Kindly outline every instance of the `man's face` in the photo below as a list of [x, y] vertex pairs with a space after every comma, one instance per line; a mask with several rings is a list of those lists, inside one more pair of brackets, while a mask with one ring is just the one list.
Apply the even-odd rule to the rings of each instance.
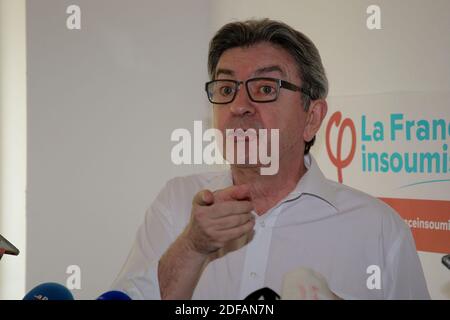
[[[242, 83], [235, 99], [231, 103], [222, 105], [214, 105], [214, 126], [221, 131], [225, 138], [226, 129], [234, 129], [241, 128], [245, 130], [252, 128], [257, 131], [262, 128], [271, 129], [279, 129], [279, 152], [280, 162], [286, 154], [302, 156], [304, 151], [304, 131], [307, 118], [307, 114], [304, 110], [300, 92], [281, 88], [278, 98], [275, 102], [263, 103], [253, 102], [248, 95], [244, 85]], [[301, 87], [301, 83], [295, 61], [288, 52], [281, 48], [268, 43], [261, 43], [247, 48], [233, 48], [225, 51], [220, 58], [216, 68], [215, 79], [228, 79], [242, 81], [256, 77], [270, 77], [284, 80]], [[267, 136], [270, 138], [270, 131]]]

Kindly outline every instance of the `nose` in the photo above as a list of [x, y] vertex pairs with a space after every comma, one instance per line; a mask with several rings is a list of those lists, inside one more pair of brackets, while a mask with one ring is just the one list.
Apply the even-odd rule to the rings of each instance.
[[241, 83], [236, 94], [235, 100], [230, 103], [230, 112], [234, 115], [238, 116], [242, 116], [247, 115], [245, 116], [253, 115], [255, 112], [255, 107], [253, 101], [250, 100], [248, 93], [244, 84], [242, 83]]

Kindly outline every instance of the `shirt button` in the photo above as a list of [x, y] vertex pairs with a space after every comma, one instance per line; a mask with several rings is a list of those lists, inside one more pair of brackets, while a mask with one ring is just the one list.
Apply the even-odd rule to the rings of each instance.
[[251, 278], [256, 278], [257, 274], [255, 272], [251, 272], [250, 274]]
[[265, 227], [265, 223], [263, 220], [260, 224], [260, 225], [263, 229]]

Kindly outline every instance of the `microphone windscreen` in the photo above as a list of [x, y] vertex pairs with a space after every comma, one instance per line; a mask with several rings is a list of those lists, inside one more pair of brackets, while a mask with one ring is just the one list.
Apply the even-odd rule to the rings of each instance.
[[64, 286], [57, 283], [44, 283], [37, 286], [27, 293], [23, 299], [24, 300], [74, 300], [72, 293]]
[[128, 295], [120, 291], [108, 291], [99, 296], [96, 300], [132, 300]]
[[326, 278], [319, 273], [309, 268], [302, 267], [293, 271], [286, 273], [284, 277], [281, 298], [283, 300], [336, 300], [341, 299], [332, 292], [329, 287]]

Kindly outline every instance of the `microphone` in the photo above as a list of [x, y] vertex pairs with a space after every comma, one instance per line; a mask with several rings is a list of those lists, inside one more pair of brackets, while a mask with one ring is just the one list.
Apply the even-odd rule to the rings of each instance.
[[96, 300], [119, 300], [123, 301], [132, 300], [128, 295], [120, 291], [108, 291], [99, 296]]
[[287, 273], [284, 276], [281, 296], [283, 300], [339, 300], [342, 299], [332, 292], [329, 287], [326, 278], [321, 274], [309, 268], [302, 267]]
[[244, 300], [252, 301], [259, 300], [267, 300], [269, 301], [280, 300], [280, 296], [274, 291], [268, 287], [264, 287], [253, 292], [247, 296]]
[[27, 293], [23, 299], [24, 300], [74, 300], [72, 293], [64, 286], [57, 283], [44, 283], [37, 286]]
[[19, 250], [10, 242], [0, 234], [0, 259], [3, 254], [17, 255], [19, 254]]
[[442, 261], [443, 264], [449, 269], [450, 269], [450, 254], [443, 256], [441, 261]]
[[301, 267], [285, 274], [284, 275], [281, 296], [271, 289], [267, 287], [262, 288], [255, 291], [248, 295], [244, 300], [252, 301], [255, 300], [266, 300], [270, 301], [279, 300], [343, 300], [333, 292], [332, 292], [328, 285], [326, 278], [321, 274], [309, 268]]

